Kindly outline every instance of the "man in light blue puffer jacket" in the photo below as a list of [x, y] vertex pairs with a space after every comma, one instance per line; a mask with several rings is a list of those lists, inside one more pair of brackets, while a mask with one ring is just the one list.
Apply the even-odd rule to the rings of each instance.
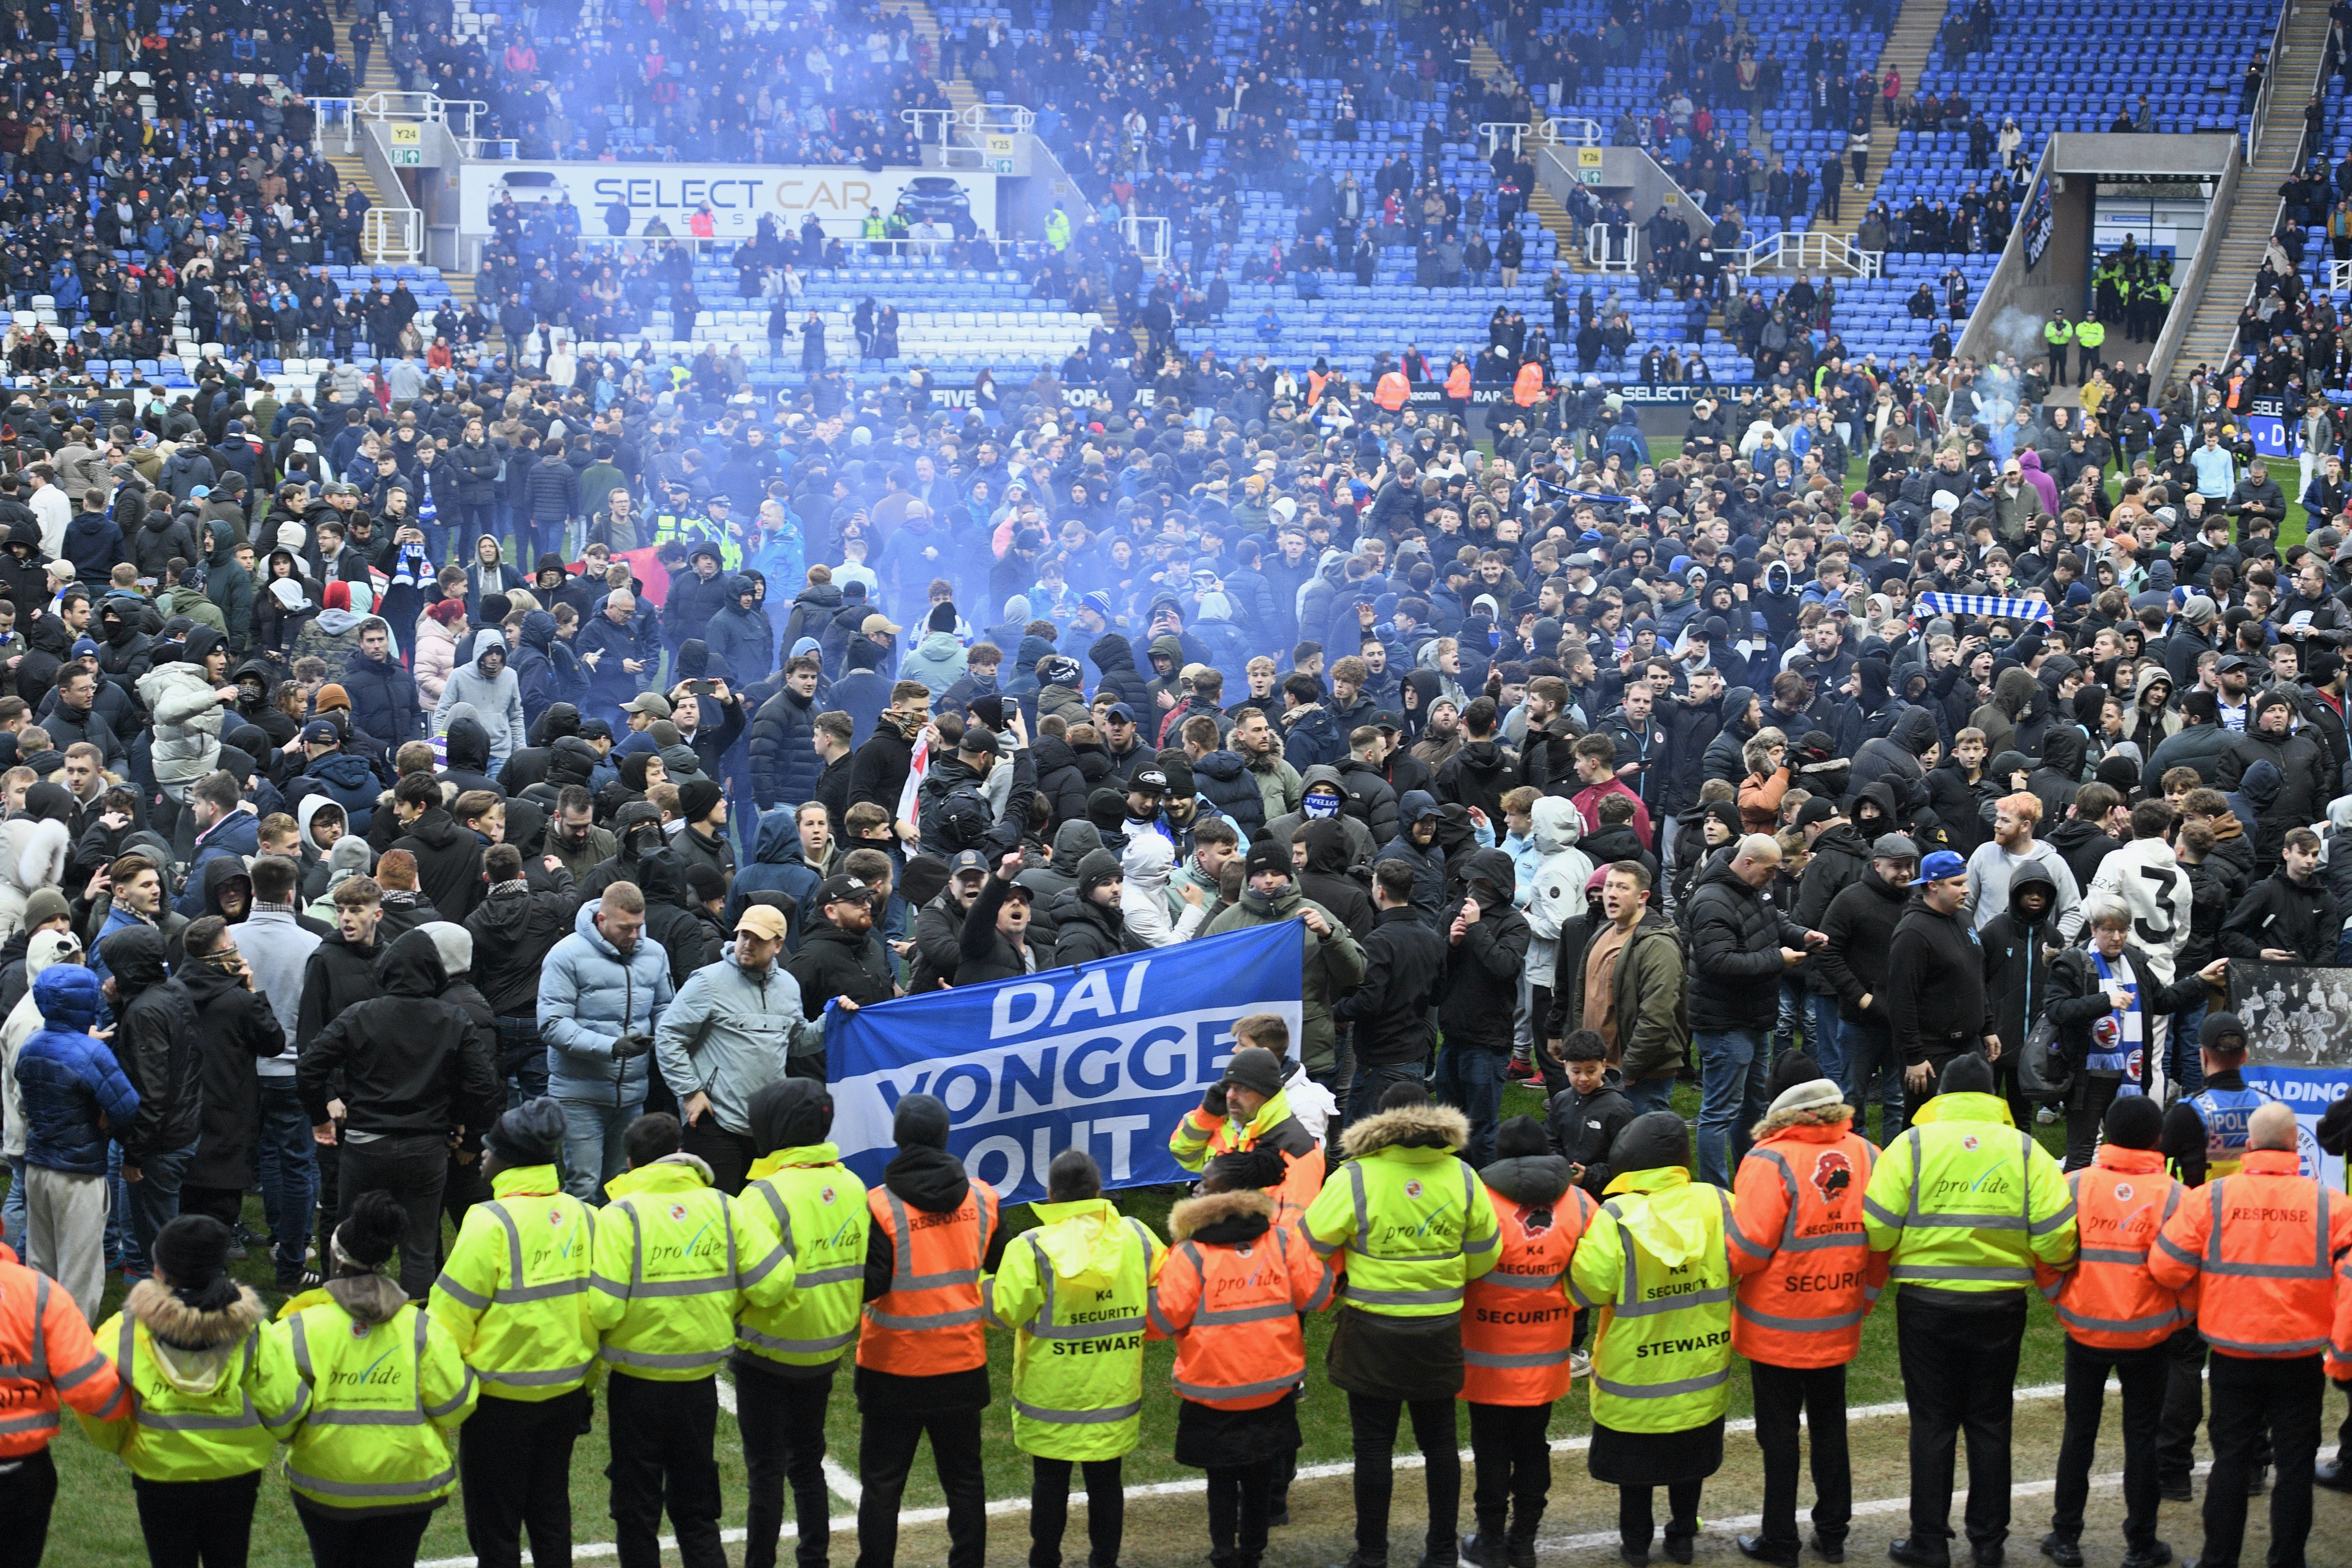
[[566, 1119], [566, 1190], [584, 1202], [601, 1202], [604, 1183], [626, 1169], [622, 1133], [645, 1107], [654, 1029], [673, 997], [668, 958], [661, 945], [645, 934], [645, 899], [635, 883], [616, 880], [579, 910], [572, 932], [551, 949], [541, 967], [536, 1017], [548, 1049], [549, 1091], [562, 1104]]

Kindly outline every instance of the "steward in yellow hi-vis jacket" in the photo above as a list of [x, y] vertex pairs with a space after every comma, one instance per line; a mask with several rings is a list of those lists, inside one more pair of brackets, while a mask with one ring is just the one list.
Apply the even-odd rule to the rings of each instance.
[[608, 1388], [610, 1509], [623, 1561], [651, 1564], [658, 1559], [657, 1530], [666, 1503], [682, 1562], [691, 1568], [726, 1568], [719, 1535], [720, 1488], [713, 1447], [718, 1407], [715, 1373], [734, 1348], [736, 1318], [748, 1307], [773, 1307], [790, 1300], [795, 1280], [793, 1261], [783, 1248], [749, 1222], [747, 1208], [711, 1186], [709, 1166], [679, 1150], [681, 1131], [676, 1117], [658, 1112], [636, 1118], [623, 1138], [629, 1169], [605, 1184], [610, 1204], [596, 1216], [592, 1298], [602, 1341], [599, 1356], [614, 1369]]
[[1963, 1423], [1969, 1430], [1970, 1497], [1966, 1521], [1969, 1540], [1980, 1552], [2002, 1546], [2010, 1520], [2011, 1394], [2037, 1264], [2062, 1269], [2072, 1267], [2078, 1247], [2074, 1205], [2060, 1166], [2012, 1120], [2006, 1101], [1995, 1094], [1991, 1063], [1971, 1051], [1953, 1058], [1944, 1068], [1937, 1095], [1920, 1109], [1908, 1131], [1884, 1149], [1865, 1193], [1864, 1225], [1873, 1251], [1889, 1254], [1889, 1279], [1896, 1288], [1898, 1346], [1911, 1423], [1910, 1536], [1894, 1543], [1924, 1562], [1947, 1552], [1956, 1441]]
[[1047, 1173], [1048, 1201], [1033, 1205], [1040, 1225], [1009, 1243], [1000, 1269], [984, 1287], [992, 1318], [1016, 1332], [1013, 1402], [1015, 1446], [1033, 1456], [1032, 1561], [1058, 1561], [1073, 1463], [1084, 1466], [1091, 1563], [1117, 1563], [1122, 1531], [1122, 1459], [1140, 1437], [1142, 1352], [1153, 1272], [1161, 1245], [1141, 1221], [1125, 1217], [1100, 1193], [1100, 1171], [1084, 1150], [1069, 1149], [1054, 1157]]
[[594, 1210], [564, 1191], [560, 1164], [566, 1126], [560, 1103], [543, 1097], [504, 1113], [484, 1137], [483, 1171], [493, 1195], [470, 1208], [430, 1297], [430, 1314], [449, 1334], [481, 1384], [481, 1398], [460, 1435], [459, 1459], [468, 1542], [485, 1568], [503, 1568], [519, 1561], [520, 1534], [527, 1526], [536, 1557], [550, 1560], [569, 1550], [571, 1538], [570, 1470], [573, 1444], [591, 1414], [587, 1383], [596, 1360], [598, 1339], [590, 1294]]

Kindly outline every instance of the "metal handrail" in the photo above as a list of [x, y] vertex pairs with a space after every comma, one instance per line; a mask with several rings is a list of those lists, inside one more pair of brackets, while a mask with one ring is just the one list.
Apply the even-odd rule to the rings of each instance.
[[1877, 278], [1883, 264], [1883, 253], [1867, 251], [1832, 232], [1809, 231], [1782, 231], [1730, 254], [1726, 262], [1734, 272], [1743, 275], [1765, 270], [1843, 271], [1863, 278]]
[[1033, 131], [1036, 117], [1034, 110], [1024, 105], [990, 103], [983, 100], [975, 103], [961, 112], [961, 121], [967, 130], [976, 133], [1026, 133]]
[[[2258, 139], [2269, 100], [2279, 79], [2284, 48], [2284, 29], [2298, 7], [2291, 5], [2284, 6], [2274, 37], [2263, 89], [2258, 97], [2249, 139], [2250, 149], [2258, 148]], [[2288, 163], [2290, 170], [2300, 170], [2307, 153], [2308, 125], [2299, 115], [2294, 121], [2295, 149]], [[2324, 84], [2327, 50], [2324, 47], [2313, 50], [2314, 65], [2308, 93], [2318, 93]], [[2265, 242], [2278, 232], [2284, 220], [2286, 200], [2280, 196], [2272, 209], [2269, 226], [2264, 232]], [[2233, 320], [2230, 342], [2222, 360], [2225, 366], [2237, 358], [2242, 334]], [[2247, 279], [2246, 302], [2253, 302], [2253, 279]], [[2250, 150], [2247, 162], [2250, 170], [2255, 153]], [[2207, 242], [2200, 239], [2200, 253]]]
[[423, 214], [420, 209], [377, 205], [369, 208], [362, 220], [361, 247], [379, 262], [414, 264], [423, 253]]
[[2251, 163], [2259, 155], [2263, 123], [2280, 73], [2287, 27], [2297, 8], [2294, 4], [2282, 5], [2266, 57], [2266, 67], [2263, 83], [2257, 94], [2247, 135], [2248, 160]]
[[1514, 153], [1521, 151], [1523, 139], [1532, 127], [1526, 121], [1486, 121], [1477, 124], [1476, 131], [1485, 137], [1486, 153], [1491, 156], [1503, 138], [1507, 135]]
[[1557, 145], [1570, 142], [1586, 146], [1601, 145], [1602, 129], [1599, 122], [1588, 117], [1548, 117], [1542, 124], [1542, 138], [1549, 144]]
[[[1639, 270], [1640, 228], [1633, 224], [1610, 225], [1596, 223], [1586, 227], [1587, 258], [1598, 271], [1632, 273]], [[1622, 237], [1616, 242], [1622, 247], [1622, 256], [1611, 254], [1617, 247], [1612, 244], [1612, 236]]]
[[1171, 253], [1171, 221], [1163, 216], [1122, 216], [1118, 221], [1122, 237], [1147, 266], [1163, 263]]

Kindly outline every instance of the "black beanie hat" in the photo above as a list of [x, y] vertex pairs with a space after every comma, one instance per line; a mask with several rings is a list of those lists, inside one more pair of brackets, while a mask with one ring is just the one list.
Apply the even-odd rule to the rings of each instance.
[[679, 808], [683, 820], [689, 824], [700, 823], [724, 798], [724, 792], [718, 783], [707, 777], [698, 777], [689, 780], [681, 786], [679, 795]]
[[1621, 1173], [1688, 1165], [1690, 1153], [1689, 1128], [1681, 1117], [1669, 1110], [1645, 1112], [1622, 1129], [1612, 1146], [1608, 1160], [1612, 1170]]
[[169, 1282], [175, 1297], [198, 1310], [218, 1310], [236, 1300], [239, 1287], [227, 1272], [232, 1237], [229, 1227], [210, 1215], [192, 1214], [176, 1216], [158, 1232], [153, 1244], [153, 1265]]
[[551, 1097], [542, 1096], [502, 1113], [484, 1137], [485, 1148], [509, 1166], [547, 1163], [560, 1158], [565, 1141], [565, 1119], [560, 1103]]
[[2142, 1151], [2156, 1149], [2161, 1138], [2164, 1114], [2157, 1103], [2144, 1093], [2118, 1097], [2110, 1106], [2101, 1126], [2105, 1142], [2121, 1148]]
[[929, 631], [954, 633], [959, 617], [955, 605], [950, 602], [943, 601], [931, 608], [927, 620], [927, 626]]
[[1530, 1116], [1519, 1115], [1503, 1121], [1496, 1131], [1496, 1152], [1498, 1160], [1545, 1155], [1550, 1152], [1549, 1140], [1541, 1124]]
[[922, 1146], [944, 1151], [947, 1146], [950, 1124], [949, 1113], [943, 1102], [929, 1094], [910, 1094], [898, 1102], [894, 1117], [892, 1139], [901, 1149]]
[[1287, 847], [1276, 845], [1268, 838], [1262, 837], [1250, 849], [1245, 865], [1246, 875], [1253, 878], [1262, 871], [1278, 871], [1287, 879], [1293, 871]]
[[1109, 882], [1123, 878], [1120, 859], [1107, 849], [1097, 848], [1088, 852], [1079, 860], [1076, 869], [1078, 889], [1082, 896], [1092, 892]]
[[1938, 1093], [1993, 1093], [1995, 1087], [1995, 1079], [1990, 1062], [1970, 1050], [1954, 1058], [1943, 1069], [1938, 1085]]
[[1799, 1084], [1820, 1079], [1825, 1076], [1812, 1057], [1801, 1049], [1784, 1052], [1773, 1060], [1768, 1079], [1766, 1096], [1768, 1102], [1776, 1099], [1787, 1089]]
[[1281, 1185], [1287, 1169], [1280, 1152], [1268, 1146], [1244, 1151], [1230, 1151], [1213, 1157], [1203, 1170], [1204, 1184], [1211, 1179], [1219, 1190], [1264, 1189]]

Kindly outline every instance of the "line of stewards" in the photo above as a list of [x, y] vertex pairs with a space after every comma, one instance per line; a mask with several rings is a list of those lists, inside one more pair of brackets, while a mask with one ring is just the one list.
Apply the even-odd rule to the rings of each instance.
[[1573, 1256], [1596, 1211], [1595, 1200], [1574, 1183], [1571, 1163], [1551, 1152], [1543, 1125], [1531, 1117], [1514, 1117], [1496, 1129], [1496, 1158], [1478, 1173], [1498, 1225], [1496, 1265], [1465, 1287], [1461, 1330], [1464, 1372], [1461, 1397], [1468, 1405], [1475, 1473], [1473, 1510], [1477, 1530], [1462, 1546], [1462, 1559], [1481, 1568], [1533, 1568], [1536, 1534], [1547, 1505], [1552, 1468], [1547, 1432], [1553, 1405], [1570, 1390], [1576, 1312], [1565, 1288]]
[[1342, 1134], [1347, 1163], [1328, 1178], [1300, 1224], [1311, 1248], [1346, 1273], [1346, 1286], [1327, 1353], [1326, 1374], [1349, 1397], [1357, 1542], [1352, 1568], [1373, 1568], [1387, 1562], [1394, 1445], [1401, 1418], [1409, 1407], [1415, 1441], [1424, 1459], [1427, 1499], [1426, 1556], [1443, 1563], [1458, 1556], [1456, 1528], [1461, 1479], [1454, 1405], [1464, 1385], [1462, 1321], [1465, 1288], [1496, 1262], [1499, 1231], [1494, 1208], [1476, 1175], [1457, 1155], [1469, 1143], [1470, 1125], [1460, 1110], [1430, 1103], [1418, 1083], [1398, 1083], [1382, 1094], [1380, 1108]]
[[469, 1207], [430, 1295], [428, 1311], [451, 1339], [480, 1384], [481, 1396], [459, 1435], [459, 1469], [468, 1543], [483, 1568], [517, 1568], [526, 1528], [535, 1562], [558, 1563], [569, 1552], [572, 1538], [570, 1469], [574, 1442], [588, 1423], [599, 1337], [591, 1297], [594, 1211], [564, 1190], [561, 1166], [566, 1125], [560, 1103], [543, 1096], [505, 1112], [485, 1135], [482, 1169], [490, 1196]]
[[1594, 1479], [1618, 1487], [1621, 1553], [1630, 1563], [1646, 1563], [1655, 1535], [1654, 1489], [1666, 1488], [1671, 1512], [1664, 1531], [1664, 1550], [1677, 1563], [1692, 1561], [1703, 1481], [1720, 1468], [1730, 1371], [1733, 1282], [1729, 1237], [1733, 1229], [1731, 1195], [1719, 1187], [1691, 1182], [1689, 1127], [1671, 1111], [1651, 1111], [1628, 1123], [1612, 1146], [1610, 1162], [1617, 1172], [1574, 1257], [1570, 1279], [1577, 1305], [1599, 1310], [1592, 1336], [1590, 1402], [1594, 1429], [1587, 1463]]
[[1965, 1523], [1974, 1561], [1980, 1565], [2002, 1560], [2011, 1514], [2012, 1391], [2038, 1266], [2069, 1267], [2076, 1251], [2075, 1207], [2059, 1166], [2028, 1131], [2015, 1127], [2006, 1100], [1996, 1095], [1991, 1062], [1971, 1050], [1944, 1065], [1934, 1098], [1919, 1107], [1908, 1130], [1882, 1151], [1866, 1188], [1864, 1223], [1871, 1249], [1887, 1255], [1887, 1280], [1896, 1289], [1898, 1353], [1909, 1417], [1909, 1534], [1890, 1543], [1889, 1557], [1909, 1568], [1946, 1568], [1950, 1560], [1952, 1491], [1958, 1436], [1968, 1434], [1969, 1489]]
[[1185, 1114], [1171, 1135], [1169, 1148], [1180, 1167], [1197, 1173], [1220, 1154], [1267, 1146], [1284, 1157], [1283, 1177], [1276, 1191], [1278, 1226], [1293, 1225], [1320, 1192], [1328, 1171], [1321, 1139], [1305, 1126], [1293, 1111], [1283, 1069], [1288, 1045], [1287, 1026], [1278, 1016], [1260, 1013], [1237, 1020], [1233, 1030], [1240, 1044], [1220, 1080], [1205, 1089], [1201, 1104]]
[[2051, 1526], [2040, 1551], [2062, 1568], [2082, 1568], [2084, 1511], [2111, 1371], [2121, 1384], [2126, 1568], [2153, 1568], [2170, 1560], [2170, 1548], [2155, 1537], [2160, 1501], [2157, 1444], [2168, 1378], [2178, 1338], [2193, 1335], [2199, 1292], [2194, 1279], [2179, 1290], [2158, 1281], [2149, 1268], [2149, 1254], [2162, 1226], [2193, 1194], [2166, 1171], [2159, 1148], [2165, 1116], [2152, 1099], [2135, 1093], [2114, 1100], [2102, 1120], [2102, 1141], [2090, 1166], [2065, 1174], [2076, 1212], [2079, 1251], [2072, 1269], [2040, 1268], [2037, 1277], [2064, 1331], [2064, 1421]]
[[1174, 1205], [1169, 1216], [1171, 1245], [1159, 1268], [1148, 1318], [1148, 1336], [1176, 1342], [1172, 1383], [1180, 1399], [1174, 1458], [1206, 1472], [1212, 1563], [1220, 1568], [1257, 1568], [1266, 1546], [1275, 1488], [1293, 1466], [1301, 1440], [1295, 1409], [1307, 1368], [1300, 1314], [1323, 1310], [1332, 1298], [1336, 1276], [1296, 1227], [1280, 1224], [1278, 1189], [1290, 1167], [1276, 1149], [1263, 1147], [1222, 1152], [1207, 1163], [1196, 1195]]
[[1815, 1503], [1811, 1515], [1813, 1549], [1833, 1561], [1842, 1552], [1852, 1517], [1852, 1487], [1846, 1422], [1846, 1368], [1859, 1352], [1863, 1328], [1887, 1277], [1885, 1257], [1870, 1251], [1862, 1206], [1878, 1152], [1856, 1129], [1857, 1111], [1808, 1055], [1790, 1051], [1774, 1062], [1769, 1109], [1735, 1176], [1731, 1268], [1738, 1280], [1731, 1324], [1731, 1348], [1749, 1363], [1757, 1437], [1765, 1467], [1762, 1520], [1758, 1534], [1738, 1538], [1738, 1549], [1750, 1559], [1790, 1568], [1800, 1561], [1801, 1544], [1795, 1517], [1800, 1464], [1800, 1419], [1809, 1430]]
[[2213, 1468], [2207, 1481], [2199, 1568], [2231, 1568], [2238, 1562], [2260, 1444], [2267, 1433], [2275, 1466], [2271, 1499], [2271, 1558], [2279, 1563], [2300, 1562], [2311, 1528], [2313, 1478], [2321, 1426], [2327, 1359], [2333, 1353], [2338, 1373], [2352, 1372], [2352, 1278], [2345, 1265], [2352, 1252], [2352, 1201], [2300, 1173], [2295, 1118], [2289, 1106], [2268, 1103], [2252, 1113], [2241, 1168], [2190, 1194], [2163, 1226], [2148, 1261], [2156, 1282], [2178, 1289], [2198, 1286], [2198, 1330], [2211, 1350]]
[[245, 1562], [261, 1477], [279, 1441], [291, 1437], [310, 1406], [310, 1387], [298, 1373], [289, 1336], [270, 1331], [268, 1313], [257, 1297], [227, 1274], [232, 1236], [226, 1226], [210, 1215], [183, 1215], [156, 1235], [152, 1275], [133, 1287], [119, 1313], [100, 1326], [98, 1340], [122, 1393], [110, 1411], [78, 1416], [93, 1444], [117, 1456], [131, 1474], [135, 1503], [151, 1561]]
[[1059, 1563], [1074, 1466], [1082, 1468], [1087, 1495], [1089, 1562], [1104, 1568], [1118, 1562], [1123, 1533], [1123, 1458], [1140, 1440], [1143, 1351], [1154, 1270], [1162, 1246], [1141, 1221], [1125, 1216], [1101, 1194], [1100, 1173], [1089, 1153], [1076, 1148], [1061, 1151], [1047, 1166], [1047, 1200], [1032, 1205], [1040, 1224], [1008, 1245], [999, 1269], [982, 1283], [983, 1302], [992, 1321], [1014, 1331], [1011, 1425], [1016, 1447], [1032, 1457], [1031, 1562]]
[[855, 1387], [861, 1415], [857, 1568], [890, 1568], [895, 1561], [900, 1501], [919, 1444], [928, 1436], [948, 1512], [948, 1568], [982, 1568], [987, 1549], [981, 1414], [991, 1401], [982, 1280], [997, 1267], [1005, 1248], [997, 1194], [947, 1151], [950, 1121], [946, 1107], [933, 1096], [915, 1094], [901, 1098], [893, 1115], [895, 1154], [866, 1199], [871, 1220], [863, 1286], [864, 1319], [856, 1347]]
[[653, 1113], [637, 1117], [623, 1133], [628, 1168], [604, 1184], [609, 1202], [595, 1221], [589, 1298], [602, 1359], [613, 1373], [607, 1384], [610, 1504], [621, 1568], [659, 1568], [658, 1528], [666, 1505], [680, 1561], [689, 1568], [726, 1568], [719, 1522], [721, 1497], [715, 1451], [718, 1369], [734, 1352], [739, 1316], [790, 1302], [797, 1276], [793, 1257], [758, 1219], [756, 1208], [715, 1188], [709, 1165], [681, 1150], [682, 1130], [674, 1115]]

